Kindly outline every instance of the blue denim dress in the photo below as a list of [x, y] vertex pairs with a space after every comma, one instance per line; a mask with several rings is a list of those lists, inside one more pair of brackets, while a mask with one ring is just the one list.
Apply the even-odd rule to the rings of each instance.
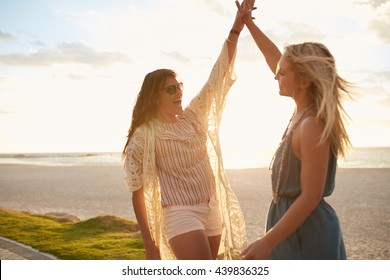
[[[269, 255], [269, 259], [296, 260], [312, 259], [316, 260], [337, 259], [346, 259], [346, 254], [343, 240], [338, 218], [334, 210], [323, 198], [331, 195], [334, 189], [337, 160], [334, 154], [330, 151], [328, 170], [325, 188], [322, 200], [315, 209], [298, 229], [276, 246]], [[301, 192], [300, 174], [301, 166], [301, 162], [295, 155], [293, 151], [291, 141], [293, 133], [289, 133], [283, 140], [276, 152], [274, 161], [272, 167], [272, 186], [275, 187], [282, 156], [283, 146], [286, 145], [280, 180], [279, 193], [279, 199], [277, 203], [271, 202], [266, 223], [266, 231], [270, 230], [283, 216]]]

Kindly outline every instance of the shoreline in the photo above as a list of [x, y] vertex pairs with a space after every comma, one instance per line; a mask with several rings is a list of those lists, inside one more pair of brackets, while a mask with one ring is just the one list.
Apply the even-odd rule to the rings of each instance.
[[[62, 212], [77, 216], [83, 220], [102, 215], [113, 215], [131, 220], [135, 220], [131, 202], [131, 194], [125, 187], [123, 181], [124, 172], [122, 166], [91, 166], [49, 166], [6, 164], [0, 164], [0, 207], [9, 209], [41, 214], [52, 212]], [[339, 168], [336, 177], [336, 187], [332, 197], [325, 198], [335, 210], [339, 218], [349, 259], [390, 259], [390, 250], [387, 246], [390, 242], [390, 190], [387, 185], [390, 180], [390, 168]], [[271, 201], [270, 178], [270, 171], [266, 168], [250, 168], [246, 169], [227, 169], [226, 172], [230, 183], [241, 205], [247, 225], [248, 242], [252, 242], [263, 233], [268, 206]]]

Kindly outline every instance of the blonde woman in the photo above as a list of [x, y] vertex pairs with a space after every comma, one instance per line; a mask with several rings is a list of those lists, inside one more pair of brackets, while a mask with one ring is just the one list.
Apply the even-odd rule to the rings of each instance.
[[242, 253], [244, 259], [347, 259], [341, 231], [337, 215], [324, 198], [331, 195], [335, 186], [335, 178], [338, 156], [344, 157], [350, 146], [350, 142], [344, 126], [345, 113], [341, 103], [343, 97], [348, 95], [348, 83], [337, 75], [334, 57], [323, 44], [311, 42], [287, 46], [282, 54], [275, 45], [256, 25], [252, 19], [250, 9], [246, 10], [239, 7], [239, 11], [255, 42], [264, 56], [268, 65], [279, 84], [279, 94], [293, 99], [296, 105], [295, 112], [291, 119], [272, 163], [272, 187], [273, 197], [268, 214], [265, 234], [247, 247]]

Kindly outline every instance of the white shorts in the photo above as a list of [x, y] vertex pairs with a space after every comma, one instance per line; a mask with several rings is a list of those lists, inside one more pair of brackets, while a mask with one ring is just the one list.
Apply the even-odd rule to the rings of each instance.
[[194, 205], [182, 205], [168, 206], [163, 208], [163, 221], [164, 229], [169, 240], [176, 236], [193, 231], [200, 230], [205, 230], [207, 236], [216, 236], [221, 234], [222, 230], [222, 219], [218, 201], [213, 197], [208, 204], [206, 203]]

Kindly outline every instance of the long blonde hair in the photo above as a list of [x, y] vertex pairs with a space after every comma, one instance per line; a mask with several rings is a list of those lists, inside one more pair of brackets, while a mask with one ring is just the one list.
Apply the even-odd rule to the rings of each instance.
[[306, 80], [310, 82], [310, 90], [318, 116], [324, 122], [325, 126], [320, 141], [330, 140], [333, 152], [341, 157], [345, 158], [351, 147], [351, 143], [345, 128], [345, 123], [349, 118], [342, 105], [343, 98], [351, 98], [350, 88], [351, 84], [339, 76], [336, 69], [334, 57], [330, 52], [327, 47], [320, 43], [310, 42], [286, 46], [284, 57], [290, 62], [298, 80]]

